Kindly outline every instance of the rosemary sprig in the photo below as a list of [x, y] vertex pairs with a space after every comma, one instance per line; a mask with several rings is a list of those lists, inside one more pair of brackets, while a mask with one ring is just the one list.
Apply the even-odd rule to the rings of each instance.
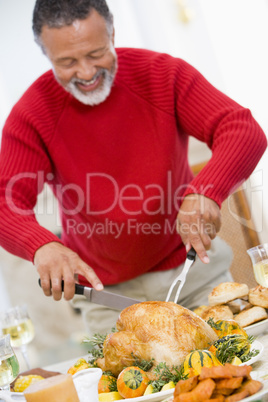
[[221, 322], [217, 324], [211, 316], [207, 322], [210, 326], [210, 327], [215, 329], [216, 331], [220, 331], [221, 329], [221, 324], [222, 326]]
[[248, 336], [248, 340], [251, 345], [256, 339], [256, 337], [252, 336]]
[[154, 363], [154, 359], [149, 360], [151, 361], [144, 360], [146, 359], [141, 359], [136, 356], [135, 356], [132, 354], [134, 361], [133, 365], [138, 367], [144, 371], [148, 371], [152, 368]]
[[153, 372], [156, 374], [157, 378], [156, 380], [151, 381], [151, 383], [153, 387], [154, 392], [159, 392], [165, 384], [166, 384], [171, 381], [173, 381], [175, 385], [179, 380], [188, 378], [183, 373], [183, 366], [179, 367], [180, 366], [172, 366], [171, 370], [168, 366], [167, 366], [165, 362], [164, 363], [160, 363], [154, 368]]
[[249, 350], [249, 344], [253, 342], [254, 337], [246, 338], [241, 335], [232, 335], [221, 338], [214, 342], [214, 346], [216, 347], [216, 356], [222, 364], [229, 363], [232, 361], [235, 356], [239, 357], [242, 362], [246, 362], [259, 353], [259, 350]]
[[239, 357], [240, 359], [243, 363], [246, 362], [260, 353], [260, 351], [258, 350], [252, 349], [254, 350], [252, 350], [247, 354], [243, 355]]
[[91, 354], [93, 358], [91, 359], [89, 359], [89, 363], [92, 364], [99, 358], [103, 358], [104, 357], [103, 352], [103, 344], [106, 337], [106, 335], [98, 334], [94, 334], [91, 338], [87, 338], [83, 340], [84, 343], [88, 343], [90, 347], [89, 353]]
[[110, 371], [105, 371], [101, 374], [104, 375], [105, 375], [109, 376], [108, 383], [109, 388], [109, 392], [111, 392], [118, 391], [117, 386], [117, 378], [115, 377], [114, 376]]
[[[107, 336], [107, 334], [103, 334], [95, 333], [91, 338], [87, 338], [83, 339], [83, 343], [88, 343], [89, 347], [90, 348], [88, 352], [92, 355], [93, 359], [89, 359], [89, 363], [93, 365], [98, 358], [102, 358], [104, 357], [103, 350], [103, 345], [105, 340]], [[116, 332], [116, 328], [112, 328], [110, 332]]]

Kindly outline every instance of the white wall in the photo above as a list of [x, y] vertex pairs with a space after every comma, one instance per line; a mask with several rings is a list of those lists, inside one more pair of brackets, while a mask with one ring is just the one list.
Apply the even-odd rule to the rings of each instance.
[[[242, 105], [249, 108], [267, 135], [268, 131], [268, 25], [268, 0], [253, 1], [249, 0], [207, 0], [200, 2], [215, 56], [217, 60], [226, 93]], [[268, 242], [268, 151], [266, 151], [250, 179], [245, 183], [245, 187], [250, 205], [253, 219], [257, 228], [261, 242]]]
[[1, 128], [8, 113], [13, 105], [31, 83], [43, 72], [50, 68], [47, 59], [42, 55], [41, 51], [34, 42], [31, 27], [31, 22], [34, 0], [0, 0], [0, 93], [0, 128]]
[[[199, 69], [212, 83], [244, 106], [249, 107], [267, 134], [268, 132], [268, 80], [267, 76], [268, 66], [267, 56], [268, 26], [268, 0], [248, 0], [184, 0], [185, 4], [193, 15], [192, 20], [187, 24], [182, 23], [179, 16], [178, 0], [107, 0], [115, 18], [116, 46], [125, 46], [144, 47], [173, 54], [186, 60]], [[0, 0], [0, 129], [12, 106], [30, 84], [42, 73], [50, 68], [50, 64], [34, 42], [31, 29], [31, 22], [34, 0]], [[252, 207], [254, 220], [258, 223], [258, 229], [262, 241], [268, 241], [268, 208], [264, 206], [268, 196], [268, 156], [266, 152], [250, 181], [246, 183], [249, 200], [255, 199]], [[207, 160], [210, 156], [210, 152], [206, 147], [195, 140], [191, 140], [190, 155], [191, 164]]]

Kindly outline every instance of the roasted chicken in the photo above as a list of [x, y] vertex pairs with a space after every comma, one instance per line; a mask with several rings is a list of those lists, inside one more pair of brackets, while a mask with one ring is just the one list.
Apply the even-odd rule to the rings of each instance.
[[105, 340], [103, 350], [104, 354], [104, 358], [97, 360], [97, 365], [105, 371], [109, 370], [115, 375], [119, 374], [123, 368], [134, 364], [136, 359], [149, 361], [153, 360], [154, 367], [163, 361], [171, 368], [182, 364], [187, 354], [194, 349], [203, 349], [216, 340], [217, 336], [213, 330], [206, 322], [191, 311], [183, 307], [172, 302], [150, 301], [152, 302], [144, 302], [130, 306], [122, 311], [117, 321], [116, 325], [118, 332], [108, 334]]

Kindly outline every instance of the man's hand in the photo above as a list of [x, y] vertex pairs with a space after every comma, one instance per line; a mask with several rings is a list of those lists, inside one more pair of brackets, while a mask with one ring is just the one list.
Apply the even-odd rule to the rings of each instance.
[[93, 269], [88, 266], [77, 254], [68, 248], [57, 242], [52, 242], [44, 245], [35, 252], [34, 263], [40, 276], [42, 289], [45, 295], [49, 296], [53, 295], [54, 300], [60, 300], [62, 296], [62, 280], [64, 280], [64, 299], [69, 300], [73, 299], [75, 288], [75, 275], [80, 274], [86, 278], [96, 290], [102, 290], [103, 286], [100, 280], [95, 273]]
[[187, 253], [192, 246], [193, 246], [202, 262], [207, 263], [210, 261], [206, 252], [211, 246], [211, 240], [216, 237], [216, 233], [220, 230], [221, 224], [221, 216], [220, 209], [216, 202], [211, 199], [199, 194], [191, 194], [186, 196], [180, 208], [177, 219], [177, 228], [182, 240], [186, 247]]

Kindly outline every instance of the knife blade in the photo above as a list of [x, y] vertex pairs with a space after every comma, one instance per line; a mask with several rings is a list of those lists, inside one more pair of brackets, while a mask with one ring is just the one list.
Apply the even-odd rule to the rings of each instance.
[[[93, 288], [85, 286], [75, 283], [75, 294], [85, 296], [90, 302], [101, 305], [118, 310], [121, 310], [134, 304], [140, 303], [141, 301], [120, 295], [105, 291], [104, 290], [98, 291]], [[62, 281], [62, 291], [64, 291], [64, 281]], [[41, 281], [39, 278], [39, 284], [41, 287]]]
[[175, 286], [176, 286], [178, 282], [180, 282], [174, 299], [174, 303], [177, 303], [180, 293], [184, 284], [185, 283], [187, 274], [190, 268], [194, 262], [196, 258], [196, 252], [194, 248], [192, 247], [189, 251], [186, 256], [186, 260], [185, 261], [184, 266], [181, 272], [175, 279], [172, 283], [169, 289], [166, 299], [166, 301], [170, 301], [170, 298]]

